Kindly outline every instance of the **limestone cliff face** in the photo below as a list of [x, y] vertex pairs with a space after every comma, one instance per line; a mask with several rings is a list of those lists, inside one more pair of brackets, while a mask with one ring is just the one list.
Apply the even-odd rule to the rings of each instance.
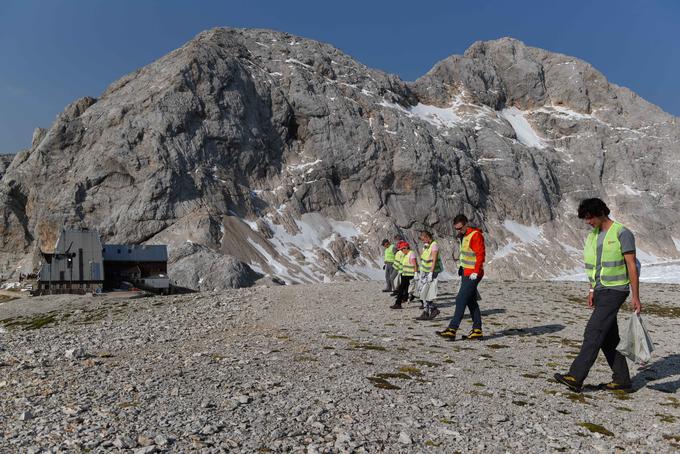
[[[607, 200], [617, 217], [637, 233], [641, 249], [658, 257], [677, 257], [680, 232], [679, 126], [674, 118], [625, 89], [611, 84], [584, 61], [530, 47], [512, 39], [476, 43], [462, 56], [450, 56], [412, 84], [365, 66], [329, 45], [267, 30], [215, 29], [202, 33], [178, 50], [112, 84], [98, 99], [82, 98], [69, 105], [48, 130], [37, 130], [30, 150], [18, 154], [3, 174], [0, 187], [2, 265], [29, 264], [37, 247], [48, 248], [61, 224], [82, 225], [99, 230], [108, 242], [168, 242], [173, 249], [189, 241], [249, 263], [255, 271], [295, 282], [360, 278], [377, 275], [380, 239], [400, 231], [413, 239], [418, 228], [432, 229], [444, 244], [447, 259], [451, 256], [452, 217], [463, 211], [487, 232], [489, 247], [488, 273], [497, 277], [548, 278], [579, 267], [579, 252], [585, 230], [575, 218], [575, 207], [582, 197], [599, 196]], [[210, 256], [202, 249], [196, 260]]]

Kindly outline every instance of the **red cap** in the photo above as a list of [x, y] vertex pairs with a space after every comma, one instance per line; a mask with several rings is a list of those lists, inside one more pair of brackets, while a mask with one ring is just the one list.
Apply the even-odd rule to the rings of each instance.
[[397, 245], [397, 250], [400, 250], [406, 248], [410, 248], [409, 243], [404, 241], [400, 241]]

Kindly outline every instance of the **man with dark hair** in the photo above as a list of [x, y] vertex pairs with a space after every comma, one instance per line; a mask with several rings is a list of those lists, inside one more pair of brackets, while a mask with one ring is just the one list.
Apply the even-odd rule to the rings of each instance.
[[404, 241], [402, 235], [396, 234], [393, 239], [394, 239], [393, 243], [395, 250], [395, 257], [393, 263], [393, 270], [391, 275], [392, 285], [393, 290], [391, 294], [393, 296], [397, 296], [401, 277], [401, 264], [403, 257], [403, 253], [399, 250], [397, 246], [400, 242]]
[[392, 292], [393, 290], [394, 269], [393, 264], [395, 257], [395, 249], [388, 239], [383, 239], [381, 244], [384, 249], [384, 263], [383, 268], [385, 271], [385, 276], [386, 286], [383, 292]]
[[578, 208], [578, 217], [593, 228], [585, 240], [584, 253], [585, 270], [591, 286], [588, 296], [588, 306], [594, 310], [585, 328], [583, 343], [567, 374], [555, 374], [555, 379], [568, 387], [573, 391], [580, 392], [583, 383], [596, 359], [601, 348], [613, 373], [613, 382], [600, 385], [601, 388], [611, 390], [631, 390], [631, 381], [629, 371], [625, 357], [615, 349], [620, 342], [617, 321], [618, 311], [632, 290], [631, 307], [638, 314], [641, 310], [641, 303], [639, 297], [639, 274], [636, 264], [635, 239], [632, 233], [621, 224], [609, 218], [610, 210], [603, 201], [597, 198], [583, 199]]
[[462, 236], [460, 243], [459, 270], [462, 269], [461, 278], [461, 284], [455, 302], [455, 313], [448, 327], [442, 331], [436, 331], [437, 335], [452, 341], [456, 339], [456, 335], [466, 307], [468, 306], [473, 323], [472, 329], [466, 338], [470, 340], [479, 340], [483, 339], [481, 313], [478, 302], [477, 294], [477, 288], [484, 275], [485, 248], [484, 237], [480, 229], [469, 227], [467, 217], [459, 213], [454, 219], [454, 228], [458, 234]]

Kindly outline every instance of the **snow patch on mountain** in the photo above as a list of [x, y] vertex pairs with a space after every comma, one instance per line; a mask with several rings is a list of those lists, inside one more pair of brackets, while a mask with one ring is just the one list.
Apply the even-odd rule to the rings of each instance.
[[498, 115], [510, 123], [516, 133], [517, 139], [519, 142], [527, 146], [542, 149], [546, 148], [546, 146], [541, 138], [537, 134], [527, 119], [524, 112], [514, 107], [510, 107], [500, 111]]

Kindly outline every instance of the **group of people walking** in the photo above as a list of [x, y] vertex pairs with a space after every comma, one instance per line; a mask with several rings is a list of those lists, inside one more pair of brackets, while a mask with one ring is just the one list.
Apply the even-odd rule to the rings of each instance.
[[[391, 292], [397, 298], [390, 309], [402, 309], [404, 304], [418, 298], [423, 312], [415, 319], [420, 320], [433, 320], [441, 313], [436, 304], [438, 279], [443, 270], [440, 247], [430, 231], [423, 230], [418, 233], [422, 246], [420, 256], [401, 235], [395, 235], [393, 243], [384, 238], [382, 245], [384, 249], [385, 275], [386, 286], [383, 292]], [[453, 219], [453, 225], [460, 243], [460, 250], [458, 264], [458, 274], [461, 278], [461, 286], [456, 298], [454, 315], [446, 330], [436, 332], [440, 336], [449, 340], [455, 340], [466, 306], [469, 310], [473, 321], [472, 329], [465, 339], [483, 339], [481, 313], [478, 302], [478, 286], [484, 275], [485, 247], [483, 234], [480, 229], [469, 226], [467, 216], [460, 214]]]
[[[596, 359], [599, 351], [602, 350], [613, 373], [613, 381], [599, 385], [602, 389], [617, 390], [631, 390], [631, 381], [626, 359], [615, 349], [620, 341], [617, 322], [618, 311], [632, 291], [631, 308], [638, 313], [642, 310], [639, 295], [639, 263], [636, 258], [634, 236], [627, 228], [609, 218], [610, 210], [600, 198], [584, 199], [578, 207], [578, 217], [586, 222], [592, 229], [585, 242], [584, 251], [585, 268], [591, 287], [588, 294], [588, 306], [594, 310], [585, 328], [583, 343], [567, 374], [555, 374], [554, 379], [574, 391], [580, 391], [584, 381]], [[402, 309], [407, 302], [418, 298], [423, 311], [417, 320], [433, 320], [441, 313], [436, 304], [438, 278], [444, 270], [439, 245], [430, 231], [422, 230], [418, 233], [422, 246], [420, 254], [400, 235], [395, 235], [393, 242], [386, 239], [381, 242], [384, 248], [385, 292], [391, 292], [396, 298], [390, 309]], [[484, 275], [485, 249], [484, 235], [481, 230], [470, 226], [465, 214], [458, 214], [453, 221], [459, 243], [458, 274], [461, 280], [455, 303], [455, 310], [447, 328], [435, 333], [446, 340], [455, 341], [466, 307], [470, 313], [472, 321], [471, 331], [463, 339], [482, 340], [483, 336], [478, 287]]]

